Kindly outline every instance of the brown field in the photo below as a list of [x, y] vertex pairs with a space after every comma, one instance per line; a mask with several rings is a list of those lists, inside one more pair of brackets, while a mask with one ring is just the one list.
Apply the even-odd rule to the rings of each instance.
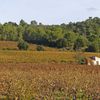
[[[18, 45], [14, 42], [10, 42], [2, 41], [4, 42], [0, 42], [0, 100], [100, 100], [100, 66], [95, 66], [79, 65], [77, 62], [76, 56], [78, 57], [82, 56], [86, 57], [93, 56], [99, 56], [100, 58], [100, 53], [94, 53], [74, 52], [68, 52], [60, 51], [55, 49], [50, 51], [50, 47], [47, 51], [42, 51], [40, 52], [33, 49], [31, 49], [27, 51], [21, 51], [17, 50], [16, 45]], [[31, 44], [32, 48], [35, 48], [36, 44], [35, 46]]]
[[[75, 65], [57, 64], [42, 64], [24, 63], [9, 63], [3, 64], [4, 63], [0, 64], [0, 91], [1, 97], [8, 97], [12, 100], [11, 98], [19, 97], [19, 99], [17, 100], [73, 100], [75, 99], [73, 98], [78, 98], [74, 100], [99, 100], [100, 100], [100, 67], [98, 66], [93, 66], [79, 65]], [[7, 100], [9, 99], [4, 99]]]

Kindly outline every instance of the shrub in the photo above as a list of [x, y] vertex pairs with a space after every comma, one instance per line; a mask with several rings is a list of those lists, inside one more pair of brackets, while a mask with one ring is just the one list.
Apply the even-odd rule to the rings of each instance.
[[85, 64], [85, 57], [81, 56], [78, 58], [78, 63], [81, 64]]
[[43, 46], [39, 46], [41, 45], [37, 46], [36, 50], [39, 51], [44, 51], [44, 50]]
[[19, 49], [20, 50], [27, 50], [29, 47], [28, 43], [23, 40], [22, 40], [20, 41], [19, 41], [17, 46]]
[[82, 55], [80, 53], [76, 55], [75, 58], [78, 64], [86, 64], [86, 59], [85, 61], [86, 58]]

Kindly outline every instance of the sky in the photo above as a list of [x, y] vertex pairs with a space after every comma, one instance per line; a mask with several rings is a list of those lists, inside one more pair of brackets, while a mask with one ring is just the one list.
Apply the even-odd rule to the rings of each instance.
[[0, 21], [1, 23], [8, 22], [10, 21], [20, 23], [18, 22], [22, 19], [26, 21], [28, 23], [30, 23], [31, 20], [36, 20], [38, 22], [42, 22], [44, 24], [59, 24], [73, 22], [82, 21], [88, 18], [89, 17], [100, 17], [100, 0], [0, 0]]

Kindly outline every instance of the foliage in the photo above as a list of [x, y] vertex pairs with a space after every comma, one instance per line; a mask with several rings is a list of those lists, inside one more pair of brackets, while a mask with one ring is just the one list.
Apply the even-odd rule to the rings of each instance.
[[18, 45], [19, 50], [27, 50], [29, 46], [28, 43], [22, 40], [20, 42], [19, 40], [17, 47]]
[[100, 38], [98, 37], [97, 39], [96, 37], [92, 44], [94, 48], [95, 52], [100, 52]]
[[81, 55], [80, 54], [80, 53], [75, 56], [77, 57], [75, 57], [78, 64], [86, 64], [86, 57], [85, 57]]
[[[66, 47], [67, 49], [72, 51], [73, 50], [86, 50], [87, 47], [89, 49], [86, 51], [92, 51], [90, 47], [93, 47], [95, 52], [100, 52], [98, 44], [99, 43], [100, 45], [99, 41], [97, 44], [98, 39], [96, 38], [100, 38], [100, 18], [96, 17], [92, 18], [93, 17], [90, 17], [84, 21], [80, 22], [73, 23], [71, 22], [68, 24], [62, 23], [64, 24], [58, 25], [44, 25], [41, 23], [38, 24], [37, 21], [33, 20], [32, 20], [30, 24], [29, 24], [22, 19], [21, 20], [19, 24], [13, 23], [15, 22], [10, 22], [2, 24], [0, 24], [0, 40], [4, 40], [9, 41], [7, 40], [14, 41], [18, 41], [22, 39], [27, 42], [32, 43], [34, 43], [40, 45], [45, 45], [51, 47], [55, 47], [62, 48]], [[94, 44], [96, 44], [98, 45], [94, 47]], [[87, 45], [88, 44], [90, 45]]]
[[57, 47], [60, 48], [67, 47], [67, 39], [63, 38], [64, 39], [59, 39], [57, 42]]
[[43, 46], [39, 46], [41, 45], [37, 46], [36, 50], [39, 51], [44, 51], [44, 50]]
[[83, 37], [84, 36], [79, 36], [76, 40], [74, 45], [74, 49], [77, 50], [85, 50], [88, 46], [88, 42], [87, 38]]
[[100, 52], [100, 38], [99, 37], [95, 37], [94, 41], [91, 42], [86, 50], [86, 51], [95, 52]]

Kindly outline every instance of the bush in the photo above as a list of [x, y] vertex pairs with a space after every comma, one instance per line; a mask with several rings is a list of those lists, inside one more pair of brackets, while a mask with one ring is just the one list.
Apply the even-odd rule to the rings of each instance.
[[88, 48], [87, 47], [85, 51], [88, 52], [96, 52], [96, 50], [94, 46], [95, 45], [89, 45]]
[[37, 46], [36, 50], [39, 51], [44, 51], [44, 50], [43, 46], [39, 46], [41, 45]]
[[85, 57], [81, 56], [78, 58], [78, 63], [81, 64], [86, 64], [85, 59]]
[[28, 43], [22, 40], [20, 41], [19, 41], [17, 46], [19, 49], [20, 50], [28, 50], [29, 46]]
[[86, 64], [86, 58], [82, 55], [79, 53], [80, 54], [76, 54], [75, 58], [78, 64]]
[[57, 42], [57, 47], [60, 48], [67, 47], [67, 39], [63, 38], [65, 39], [59, 39]]

